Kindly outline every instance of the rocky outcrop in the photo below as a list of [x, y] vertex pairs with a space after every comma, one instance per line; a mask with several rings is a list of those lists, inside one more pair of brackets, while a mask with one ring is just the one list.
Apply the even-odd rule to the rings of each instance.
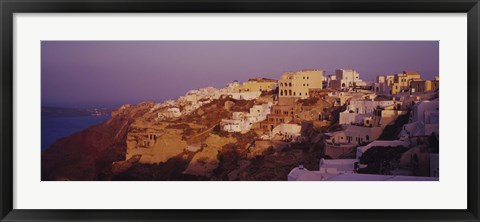
[[126, 171], [130, 168], [141, 159], [141, 155], [136, 155], [125, 161], [117, 161], [112, 163], [112, 167], [111, 172], [114, 174], [118, 174], [122, 173]]
[[182, 139], [183, 130], [179, 129], [163, 129], [154, 133], [148, 131], [140, 133], [134, 132], [136, 133], [131, 132], [128, 134], [127, 141], [127, 149], [126, 158], [132, 157], [136, 155], [140, 155], [141, 157], [139, 161], [141, 163], [145, 163], [149, 164], [166, 162], [169, 159], [182, 153], [187, 147], [186, 141]]
[[[255, 100], [238, 100], [228, 97], [220, 97], [202, 105], [176, 118], [159, 118], [159, 114], [172, 104], [162, 104], [147, 102], [136, 105], [125, 105], [113, 111], [111, 119], [103, 123], [60, 140], [42, 154], [42, 180], [284, 180], [291, 169], [299, 164], [318, 160], [318, 155], [311, 155], [312, 151], [304, 152], [304, 145], [294, 148], [271, 142], [255, 142], [264, 132], [258, 131], [260, 124], [255, 125], [246, 134], [225, 132], [219, 127], [222, 119], [231, 117], [233, 112], [249, 112], [252, 106], [260, 103]], [[273, 101], [273, 94], [265, 94], [259, 99], [263, 101]], [[182, 109], [184, 104], [170, 102]], [[316, 152], [320, 149], [309, 149]]]
[[197, 153], [190, 162], [187, 168], [184, 172], [184, 174], [189, 174], [208, 177], [211, 177], [214, 169], [218, 168], [219, 161], [217, 157], [223, 146], [231, 143], [235, 143], [237, 140], [232, 137], [221, 137], [214, 134], [210, 134], [208, 138], [205, 141], [204, 147], [202, 151]]
[[105, 122], [59, 140], [54, 144], [42, 153], [41, 169], [41, 173], [42, 180], [100, 180], [104, 179], [104, 172], [110, 172], [112, 162], [125, 160], [126, 142], [126, 136], [131, 122], [148, 112], [151, 107], [152, 103], [142, 103], [136, 106], [123, 106], [116, 110], [112, 111], [112, 118]]
[[230, 111], [231, 109], [235, 104], [235, 102], [231, 101], [226, 101], [224, 104], [224, 108], [226, 111]]

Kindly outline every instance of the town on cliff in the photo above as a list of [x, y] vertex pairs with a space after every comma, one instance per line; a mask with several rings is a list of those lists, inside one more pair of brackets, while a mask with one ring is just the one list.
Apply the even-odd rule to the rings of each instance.
[[363, 81], [357, 71], [352, 69], [339, 69], [328, 75], [319, 69], [284, 72], [278, 80], [263, 78], [254, 78], [242, 83], [235, 81], [220, 89], [209, 87], [191, 90], [176, 100], [167, 100], [161, 103], [145, 102], [134, 105], [124, 105], [113, 111], [110, 120], [59, 140], [42, 153], [42, 180], [134, 180], [187, 181], [203, 180], [224, 181], [422, 181], [439, 181], [439, 78], [426, 80], [416, 71], [405, 71], [395, 74], [377, 76], [374, 82]]

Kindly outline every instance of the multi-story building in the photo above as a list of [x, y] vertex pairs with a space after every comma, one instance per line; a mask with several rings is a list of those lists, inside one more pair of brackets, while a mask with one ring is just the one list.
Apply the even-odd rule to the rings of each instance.
[[335, 70], [335, 77], [334, 79], [332, 75], [331, 79], [329, 82], [329, 87], [333, 89], [342, 90], [347, 90], [347, 89], [356, 87], [361, 86], [366, 86], [366, 83], [360, 79], [359, 74], [356, 70], [350, 69], [339, 69]]
[[301, 70], [303, 71], [291, 72], [287, 72], [283, 74], [278, 82], [279, 90], [279, 94], [278, 92], [280, 98], [285, 97], [295, 97], [299, 98], [304, 99], [309, 97], [309, 89], [316, 88], [322, 88], [323, 80], [323, 70]]
[[372, 89], [375, 93], [380, 94], [386, 94], [395, 95], [399, 93], [406, 92], [421, 92], [434, 91], [439, 88], [439, 80], [437, 76], [434, 80], [422, 80], [421, 76], [418, 72], [412, 71], [402, 71], [404, 72], [394, 75], [380, 75], [376, 77], [376, 82], [372, 84]]
[[353, 99], [349, 101], [347, 107], [345, 111], [339, 114], [339, 124], [349, 124], [357, 122], [367, 116], [372, 116], [375, 110], [380, 108], [384, 108], [395, 105], [395, 101], [375, 98], [376, 99]]
[[276, 87], [276, 80], [264, 78], [252, 78], [245, 82], [241, 85], [239, 85], [235, 88], [235, 92], [240, 92], [238, 93], [245, 92], [262, 92], [274, 90]]
[[404, 72], [395, 75], [394, 78], [394, 82], [392, 85], [391, 90], [391, 94], [396, 94], [399, 92], [408, 92], [410, 89], [410, 83], [413, 81], [422, 81], [420, 74], [418, 72], [406, 71], [402, 71]]
[[391, 90], [392, 86], [394, 82], [394, 76], [392, 75], [380, 75], [376, 77], [376, 82], [372, 84], [372, 89], [375, 93], [379, 94], [388, 95], [392, 93]]
[[255, 105], [251, 108], [250, 107], [249, 113], [243, 112], [232, 112], [232, 119], [223, 119], [221, 123], [223, 130], [230, 132], [238, 132], [247, 131], [251, 129], [255, 123], [265, 120], [270, 112], [272, 104], [268, 102], [267, 104]]
[[[378, 126], [373, 126], [368, 123], [368, 126], [362, 125], [348, 125], [344, 131], [339, 131], [325, 134], [326, 137], [325, 142], [325, 154], [333, 158], [337, 158], [343, 155], [346, 155], [353, 152], [357, 146], [365, 144], [375, 140], [381, 135], [383, 128]], [[375, 121], [374, 119], [369, 121]]]
[[411, 81], [410, 86], [411, 92], [424, 92], [435, 91], [439, 89], [439, 80], [424, 80], [420, 81]]
[[276, 105], [272, 106], [272, 110], [270, 114], [268, 114], [266, 120], [262, 122], [261, 123], [261, 128], [265, 131], [271, 131], [277, 126], [284, 123], [288, 123], [293, 120], [293, 119], [295, 112], [295, 107], [292, 103], [292, 105]]
[[404, 125], [400, 136], [407, 137], [413, 137], [430, 136], [433, 132], [437, 138], [439, 135], [439, 101], [440, 100], [436, 99], [431, 101], [424, 101], [418, 102], [414, 105], [412, 109], [409, 123]]

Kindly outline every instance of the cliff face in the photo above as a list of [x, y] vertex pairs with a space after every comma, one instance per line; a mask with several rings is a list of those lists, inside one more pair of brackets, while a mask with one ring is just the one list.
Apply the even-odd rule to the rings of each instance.
[[[42, 154], [42, 180], [285, 180], [290, 169], [307, 161], [311, 163], [312, 168], [318, 164], [320, 149], [311, 149], [314, 145], [307, 144], [298, 148], [283, 149], [284, 145], [268, 144], [263, 146], [260, 142], [253, 149], [254, 143], [262, 134], [258, 123], [255, 129], [245, 133], [229, 133], [219, 130], [219, 123], [224, 119], [232, 118], [232, 112], [248, 112], [253, 105], [271, 101], [273, 95], [266, 95], [256, 100], [236, 100], [225, 97], [213, 100], [185, 115], [169, 117], [167, 107], [150, 102], [142, 103], [134, 106], [125, 105], [113, 111], [111, 119], [101, 124], [59, 140]], [[175, 104], [181, 108], [185, 104]], [[272, 151], [271, 146], [278, 148]]]
[[[129, 179], [129, 175], [120, 175], [127, 173], [130, 167], [143, 164], [172, 164], [169, 160], [177, 158], [180, 166], [176, 166], [182, 171], [186, 170], [193, 175], [210, 175], [213, 169], [209, 168], [203, 172], [195, 171], [202, 159], [207, 158], [214, 162], [216, 161], [217, 152], [224, 144], [214, 139], [205, 140], [210, 137], [212, 130], [222, 119], [231, 116], [231, 111], [242, 110], [248, 110], [254, 103], [245, 101], [235, 102], [230, 99], [221, 99], [199, 108], [196, 112], [182, 118], [166, 120], [157, 120], [157, 114], [163, 110], [155, 110], [155, 103], [147, 102], [133, 106], [125, 105], [113, 111], [111, 119], [103, 123], [59, 140], [48, 149], [42, 153], [42, 180], [109, 180], [117, 177]], [[189, 145], [203, 147], [201, 153], [190, 153], [185, 150]], [[189, 164], [193, 158], [193, 163]], [[146, 175], [138, 175], [142, 177]]]
[[59, 140], [48, 149], [42, 153], [41, 169], [42, 175], [42, 180], [95, 180], [102, 179], [104, 172], [110, 169], [112, 162], [125, 159], [126, 141], [126, 136], [131, 123], [137, 118], [145, 114], [151, 107], [154, 103], [143, 103], [133, 107], [127, 106], [122, 107], [112, 112], [112, 118], [109, 120], [99, 125], [91, 127], [81, 132], [76, 133], [70, 136]]

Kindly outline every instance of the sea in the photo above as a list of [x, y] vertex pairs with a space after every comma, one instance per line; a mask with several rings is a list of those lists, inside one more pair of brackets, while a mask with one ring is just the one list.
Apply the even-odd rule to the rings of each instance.
[[47, 149], [59, 139], [73, 134], [74, 133], [81, 131], [90, 127], [101, 123], [110, 119], [110, 116], [104, 115], [102, 116], [88, 116], [66, 117], [54, 117], [42, 118], [41, 123], [41, 150], [43, 151]]

